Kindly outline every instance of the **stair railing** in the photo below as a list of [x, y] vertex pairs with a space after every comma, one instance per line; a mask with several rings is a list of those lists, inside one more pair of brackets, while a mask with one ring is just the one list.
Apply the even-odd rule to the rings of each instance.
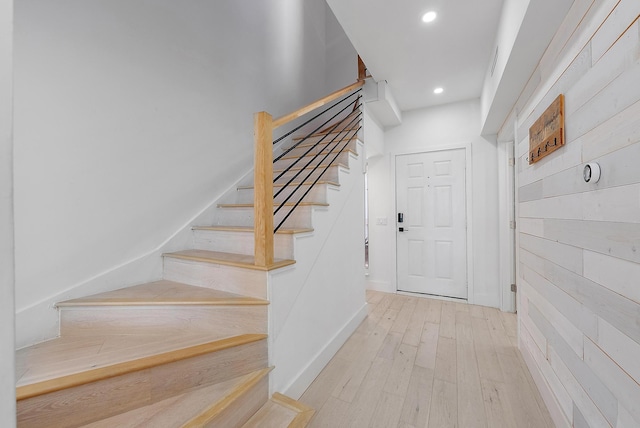
[[[254, 260], [255, 266], [268, 267], [274, 263], [274, 233], [281, 228], [285, 221], [302, 202], [330, 166], [335, 165], [338, 158], [347, 148], [349, 143], [361, 129], [360, 92], [365, 81], [360, 80], [291, 113], [275, 119], [268, 113], [263, 111], [254, 114], [254, 160], [255, 164], [254, 187], [254, 227], [255, 233]], [[306, 141], [316, 132], [324, 135], [274, 178], [273, 173], [273, 164]], [[307, 125], [314, 129], [274, 159], [273, 150], [274, 145]], [[326, 106], [336, 100], [339, 100], [310, 119], [273, 141], [273, 130]], [[274, 195], [274, 182], [295, 170], [296, 171]], [[290, 208], [278, 225], [274, 226], [274, 215], [285, 207]], [[290, 189], [290, 194], [274, 209], [274, 199], [286, 189]], [[314, 156], [304, 162], [302, 160], [324, 143], [325, 147], [317, 151]], [[323, 119], [327, 115], [331, 115], [330, 119]], [[306, 184], [308, 189], [301, 191]], [[295, 185], [295, 189], [290, 188]]]

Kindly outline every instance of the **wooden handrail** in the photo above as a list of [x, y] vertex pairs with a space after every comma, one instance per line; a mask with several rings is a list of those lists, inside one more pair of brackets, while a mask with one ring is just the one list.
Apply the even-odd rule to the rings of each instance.
[[274, 129], [329, 103], [364, 85], [364, 81], [357, 81], [349, 86], [334, 92], [294, 112], [274, 120], [270, 114], [265, 111], [254, 114], [254, 171], [254, 265], [262, 267], [269, 267], [274, 265], [274, 245], [273, 174], [273, 141], [272, 137]]
[[291, 113], [273, 120], [273, 127], [274, 129], [302, 116], [340, 97], [364, 85], [364, 81], [358, 81], [346, 87], [336, 91], [314, 102]]

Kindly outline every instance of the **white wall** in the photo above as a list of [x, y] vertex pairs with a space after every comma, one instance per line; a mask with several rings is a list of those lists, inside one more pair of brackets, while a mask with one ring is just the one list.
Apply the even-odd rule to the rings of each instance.
[[[355, 82], [358, 75], [358, 70], [357, 53], [335, 16], [329, 7], [325, 6], [326, 14], [325, 32], [326, 46], [326, 63], [325, 61], [327, 88], [331, 91], [344, 87]], [[325, 2], [316, 2], [325, 5]]]
[[327, 190], [329, 207], [314, 210], [312, 217], [313, 233], [306, 236], [296, 236], [294, 245], [296, 264], [290, 268], [271, 272], [269, 278], [270, 322], [269, 334], [272, 363], [276, 367], [271, 377], [271, 388], [298, 399], [367, 315], [364, 273], [364, 184], [362, 147], [358, 158], [350, 157], [349, 171], [342, 171], [339, 178], [340, 188]]
[[[478, 99], [432, 108], [403, 112], [403, 121], [400, 126], [386, 130], [384, 137], [384, 156], [369, 161], [369, 178], [370, 258], [368, 287], [389, 292], [396, 292], [396, 278], [395, 245], [396, 241], [395, 216], [395, 155], [422, 152], [445, 147], [470, 146], [472, 168], [466, 172], [470, 175], [472, 185], [470, 189], [472, 200], [472, 217], [468, 220], [473, 230], [471, 244], [473, 267], [468, 273], [473, 289], [469, 298], [472, 303], [500, 307], [500, 298], [498, 264], [498, 237], [497, 220], [498, 216], [497, 153], [495, 139], [480, 137], [480, 105]], [[376, 225], [378, 219], [387, 219], [387, 225]]]
[[383, 128], [376, 120], [369, 110], [368, 106], [365, 102], [363, 110], [363, 118], [365, 150], [367, 159], [383, 155], [384, 151], [384, 132]]
[[332, 24], [331, 38], [327, 33], [327, 4], [311, 0], [266, 1], [246, 3], [229, 0], [212, 2], [124, 1], [97, 2], [29, 0], [16, 3], [15, 34], [15, 119], [16, 307], [18, 314], [18, 344], [25, 345], [55, 335], [55, 312], [50, 303], [77, 290], [98, 291], [94, 283], [107, 288], [122, 287], [122, 275], [106, 280], [105, 274], [151, 254], [135, 272], [135, 282], [159, 278], [162, 259], [153, 252], [252, 167], [252, 113], [266, 110], [278, 117], [355, 80], [357, 63], [353, 57], [352, 76], [327, 68], [328, 61], [336, 62], [350, 51]]
[[13, 200], [13, 165], [12, 118], [12, 82], [13, 0], [0, 0], [0, 345], [0, 413], [0, 420], [3, 426], [10, 427], [15, 425], [15, 375], [14, 352], [14, 245]]
[[[520, 348], [557, 426], [612, 426], [618, 428], [640, 426], [640, 287], [640, 168], [640, 40], [640, 3], [636, 0], [576, 1], [538, 65], [539, 84], [517, 103], [522, 106], [517, 121], [519, 264], [519, 329]], [[565, 94], [565, 146], [531, 166], [526, 160], [529, 144], [528, 129], [560, 93]], [[595, 161], [602, 167], [602, 179], [597, 183], [585, 183], [582, 174], [584, 163]]]

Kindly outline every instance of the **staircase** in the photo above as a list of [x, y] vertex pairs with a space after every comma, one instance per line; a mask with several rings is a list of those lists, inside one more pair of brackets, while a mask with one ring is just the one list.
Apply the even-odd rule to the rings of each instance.
[[[269, 374], [271, 370], [268, 346], [269, 321], [268, 280], [270, 273], [295, 267], [295, 237], [313, 235], [313, 214], [316, 209], [328, 210], [327, 192], [340, 190], [340, 174], [349, 170], [349, 162], [358, 156], [361, 146], [355, 134], [346, 138], [347, 128], [333, 132], [333, 140], [344, 141], [347, 147], [309, 191], [293, 214], [286, 218], [274, 236], [273, 262], [264, 267], [254, 262], [254, 186], [243, 182], [219, 205], [213, 224], [193, 226], [193, 248], [163, 255], [163, 280], [58, 303], [61, 337], [17, 351], [17, 414], [20, 427], [244, 427], [305, 427], [313, 415], [313, 409], [277, 392], [269, 398]], [[334, 152], [327, 142], [313, 146], [326, 135], [319, 132], [273, 164], [274, 178], [300, 156], [309, 171], [320, 162], [311, 160], [314, 154]], [[319, 173], [314, 171], [306, 180], [292, 180], [302, 193], [309, 190]], [[274, 182], [275, 193], [296, 173], [292, 168]], [[275, 205], [283, 202], [292, 190], [285, 190], [275, 198]], [[291, 201], [275, 217], [276, 224], [283, 220]]]

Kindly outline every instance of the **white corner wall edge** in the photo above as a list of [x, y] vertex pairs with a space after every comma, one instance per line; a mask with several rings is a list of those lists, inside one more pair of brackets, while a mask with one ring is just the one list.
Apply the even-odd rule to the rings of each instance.
[[134, 285], [158, 280], [162, 278], [162, 254], [191, 248], [193, 240], [192, 227], [196, 225], [209, 224], [214, 217], [218, 201], [222, 199], [227, 193], [235, 191], [237, 184], [243, 182], [249, 174], [253, 174], [251, 170], [222, 194], [216, 195], [208, 205], [185, 223], [172, 235], [155, 248], [148, 252], [96, 275], [59, 293], [47, 297], [34, 304], [15, 313], [15, 350], [54, 338], [59, 335], [59, 314], [54, 305], [58, 302], [122, 288]]
[[[505, 312], [516, 312], [515, 293], [511, 291], [511, 284], [516, 284], [515, 273], [515, 229], [514, 190], [515, 170], [509, 160], [513, 158], [514, 144], [511, 140], [510, 142], [497, 142], [498, 152], [498, 173], [499, 193], [498, 197], [499, 209], [499, 238], [500, 257], [499, 261], [500, 271], [500, 309]], [[513, 223], [514, 229], [510, 228]]]
[[4, 426], [15, 426], [16, 405], [15, 396], [14, 316], [15, 275], [14, 254], [13, 185], [13, 99], [12, 95], [13, 87], [13, 0], [0, 0], [0, 314], [0, 360], [2, 364], [0, 368], [0, 419]]
[[[368, 303], [365, 303], [342, 328], [334, 336], [325, 346], [293, 380], [286, 386], [282, 389], [284, 394], [295, 399], [299, 399], [302, 395], [346, 341], [352, 335], [368, 314]], [[270, 394], [275, 392], [271, 390]]]

